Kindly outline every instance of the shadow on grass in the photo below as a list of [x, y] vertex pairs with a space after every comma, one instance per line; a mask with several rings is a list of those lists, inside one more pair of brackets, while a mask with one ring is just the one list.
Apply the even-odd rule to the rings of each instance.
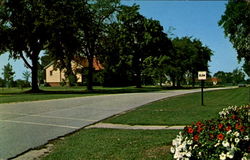
[[86, 90], [79, 90], [81, 91], [71, 90], [70, 89], [67, 91], [55, 91], [41, 90], [40, 94], [41, 93], [48, 94], [111, 94], [128, 93], [132, 93], [149, 92], [153, 92], [160, 91], [164, 90], [164, 88], [156, 87], [144, 87], [142, 88], [118, 88], [120, 89], [115, 88], [111, 88], [95, 89], [90, 91]]
[[195, 89], [191, 87], [157, 87], [159, 86], [151, 87], [147, 87], [147, 86], [145, 87], [138, 88], [134, 87], [128, 87], [130, 88], [124, 87], [125, 88], [107, 87], [108, 88], [103, 87], [102, 89], [96, 89], [89, 91], [85, 89], [86, 90], [75, 91], [77, 90], [70, 90], [70, 87], [68, 91], [56, 91], [41, 90], [41, 93], [50, 94], [114, 94], [131, 93], [137, 93], [154, 92], [168, 90], [188, 89]]
[[152, 86], [150, 87], [146, 86], [141, 88], [131, 87], [104, 87], [102, 88], [98, 87], [95, 89], [91, 91], [86, 90], [86, 88], [77, 87], [59, 88], [58, 87], [52, 88], [54, 87], [43, 88], [37, 93], [32, 93], [31, 89], [27, 90], [29, 89], [20, 90], [22, 89], [16, 89], [15, 91], [11, 91], [5, 90], [5, 92], [0, 92], [1, 95], [11, 95], [30, 94], [74, 94], [91, 94], [95, 95], [100, 94], [113, 94], [132, 93], [137, 93], [150, 92], [154, 92], [168, 90], [188, 89], [193, 89], [198, 88], [200, 87], [169, 87], [163, 86], [165, 87], [156, 86]]
[[[154, 92], [166, 90], [179, 89], [177, 88], [169, 87], [156, 87], [158, 86], [152, 87], [148, 87], [146, 86], [141, 88], [131, 87], [104, 87], [102, 88], [98, 87], [95, 89], [91, 91], [89, 91], [84, 88], [77, 87], [67, 88], [60, 88], [54, 87], [56, 88], [51, 87], [47, 88], [41, 88], [39, 92], [37, 93], [32, 93], [31, 89], [25, 89], [23, 90], [19, 89], [11, 90], [5, 89], [4, 93], [0, 91], [0, 94], [3, 95], [11, 95], [30, 94], [73, 94], [113, 94], [132, 93], [133, 93]], [[180, 89], [185, 89], [183, 88], [179, 88]]]

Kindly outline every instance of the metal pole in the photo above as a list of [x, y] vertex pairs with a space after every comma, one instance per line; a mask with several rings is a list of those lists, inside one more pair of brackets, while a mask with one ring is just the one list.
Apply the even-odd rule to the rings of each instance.
[[204, 84], [204, 80], [201, 80], [201, 105], [204, 106], [204, 101], [203, 92]]

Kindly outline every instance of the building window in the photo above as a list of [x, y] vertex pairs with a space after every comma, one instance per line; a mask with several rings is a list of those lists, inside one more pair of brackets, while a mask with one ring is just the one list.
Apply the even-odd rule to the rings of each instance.
[[52, 76], [53, 75], [53, 71], [50, 71], [50, 76]]

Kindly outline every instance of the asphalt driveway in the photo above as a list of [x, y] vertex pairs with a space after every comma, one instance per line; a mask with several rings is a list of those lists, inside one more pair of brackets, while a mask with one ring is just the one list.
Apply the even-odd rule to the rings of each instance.
[[[145, 104], [165, 98], [188, 93], [199, 92], [200, 90], [196, 89], [194, 90], [177, 90], [160, 92], [144, 93], [135, 93], [111, 95], [95, 96], [75, 98], [51, 100], [4, 104], [0, 104], [0, 160], [8, 159], [24, 152], [28, 150], [39, 146], [45, 144], [50, 140], [54, 139], [72, 132], [111, 116], [137, 107]], [[214, 90], [213, 88], [208, 90]]]

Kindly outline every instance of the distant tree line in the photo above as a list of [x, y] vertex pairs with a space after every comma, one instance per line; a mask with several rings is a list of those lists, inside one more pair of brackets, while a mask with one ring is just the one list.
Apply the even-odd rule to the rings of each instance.
[[[139, 88], [144, 84], [149, 83], [153, 84], [157, 83], [161, 84], [167, 80], [171, 80], [174, 86], [180, 87], [186, 80], [188, 76], [191, 84], [194, 85], [197, 71], [202, 70], [208, 71], [208, 63], [213, 52], [199, 40], [191, 37], [174, 38], [174, 39], [169, 38], [167, 34], [163, 32], [163, 28], [157, 20], [149, 19], [139, 13], [139, 6], [135, 5], [131, 6], [127, 6], [121, 5], [119, 0], [59, 0], [55, 1], [47, 0], [2, 0], [0, 6], [0, 50], [2, 54], [9, 50], [10, 56], [15, 59], [21, 59], [25, 62], [25, 66], [31, 70], [32, 92], [39, 92], [38, 77], [42, 77], [42, 69], [48, 62], [54, 60], [58, 68], [66, 68], [66, 75], [70, 85], [74, 85], [76, 81], [76, 76], [71, 67], [71, 61], [76, 57], [86, 57], [88, 61], [88, 68], [84, 72], [87, 77], [87, 89], [92, 91], [95, 79], [105, 86], [125, 85], [134, 85]], [[93, 60], [96, 56], [104, 66], [104, 70], [100, 73], [95, 74], [93, 67]], [[40, 59], [41, 52], [46, 52], [45, 56]]]
[[247, 81], [245, 79], [245, 75], [241, 68], [240, 70], [239, 68], [235, 69], [231, 72], [229, 72], [219, 71], [214, 74], [214, 77], [218, 78], [220, 81], [219, 83], [223, 85], [237, 85], [241, 83], [246, 83]]
[[4, 87], [8, 88], [13, 87], [17, 87], [21, 88], [30, 87], [30, 82], [29, 80], [31, 76], [30, 72], [28, 71], [23, 72], [23, 79], [20, 79], [14, 80], [15, 75], [15, 71], [14, 73], [13, 68], [11, 64], [9, 63], [5, 65], [4, 66], [2, 69], [2, 74], [3, 78], [2, 79], [0, 75], [0, 87]]

